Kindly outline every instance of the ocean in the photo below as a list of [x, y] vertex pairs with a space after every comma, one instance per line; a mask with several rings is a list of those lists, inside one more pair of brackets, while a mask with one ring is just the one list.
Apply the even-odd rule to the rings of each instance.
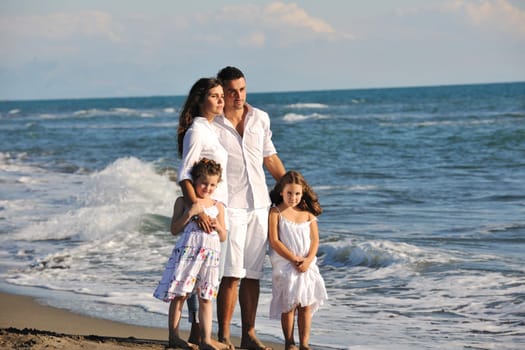
[[[319, 218], [320, 239], [319, 264], [330, 298], [313, 317], [311, 344], [315, 349], [525, 349], [525, 83], [496, 84], [247, 94], [250, 103], [270, 113], [274, 142], [287, 169], [300, 170], [320, 197], [324, 212]], [[180, 192], [175, 180], [177, 167], [176, 130], [184, 96], [149, 97], [0, 102], [0, 290], [35, 296], [44, 303], [89, 315], [146, 326], [166, 327], [168, 306], [151, 297], [176, 239], [168, 231], [173, 202]], [[268, 259], [263, 277], [256, 330], [262, 338], [282, 341], [280, 322], [268, 318], [271, 295], [271, 267]], [[233, 321], [233, 335], [240, 335], [240, 319], [238, 306]], [[190, 329], [185, 318], [181, 328]]]

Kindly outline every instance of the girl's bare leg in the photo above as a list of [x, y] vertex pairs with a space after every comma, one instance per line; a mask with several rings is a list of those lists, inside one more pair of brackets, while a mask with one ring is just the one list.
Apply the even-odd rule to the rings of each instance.
[[283, 333], [285, 340], [285, 350], [291, 350], [296, 349], [295, 345], [294, 336], [294, 322], [295, 308], [290, 311], [281, 314], [281, 322]]
[[213, 306], [211, 300], [207, 300], [199, 297], [199, 314], [200, 336], [200, 342], [199, 349], [204, 350], [218, 350], [213, 344], [211, 337], [212, 328]]
[[195, 344], [200, 344], [200, 329], [198, 321], [198, 297], [194, 292], [187, 298], [186, 302], [188, 309], [188, 315], [191, 320], [191, 324], [190, 333], [188, 340], [188, 342]]
[[169, 335], [169, 347], [178, 347], [188, 349], [192, 348], [191, 344], [187, 342], [181, 338], [179, 332], [179, 328], [183, 305], [186, 298], [185, 296], [178, 296], [171, 301], [169, 309], [168, 325]]
[[300, 350], [309, 350], [309, 340], [311, 328], [311, 309], [309, 305], [305, 307], [299, 306], [298, 309], [298, 327], [300, 342]]

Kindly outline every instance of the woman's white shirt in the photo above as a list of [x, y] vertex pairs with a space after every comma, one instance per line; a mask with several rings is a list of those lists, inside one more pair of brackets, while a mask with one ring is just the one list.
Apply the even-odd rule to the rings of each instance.
[[222, 165], [222, 173], [221, 180], [212, 198], [222, 202], [224, 205], [228, 205], [228, 187], [226, 175], [228, 156], [226, 149], [222, 146], [216, 134], [207, 119], [202, 117], [195, 117], [192, 124], [187, 130], [183, 140], [183, 149], [182, 158], [178, 173], [178, 182], [188, 179], [192, 181], [191, 170], [195, 164], [203, 158], [211, 159]]

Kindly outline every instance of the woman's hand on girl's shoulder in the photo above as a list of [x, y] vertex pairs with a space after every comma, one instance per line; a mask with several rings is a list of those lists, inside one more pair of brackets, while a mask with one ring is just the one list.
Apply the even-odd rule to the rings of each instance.
[[192, 204], [192, 205], [189, 209], [189, 215], [193, 217], [194, 216], [198, 216], [202, 213], [204, 212], [202, 204], [200, 202], [196, 202]]

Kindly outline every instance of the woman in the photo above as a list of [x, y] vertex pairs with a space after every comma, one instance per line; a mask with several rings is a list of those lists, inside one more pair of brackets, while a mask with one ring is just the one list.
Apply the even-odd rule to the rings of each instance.
[[[182, 158], [178, 173], [178, 180], [187, 202], [190, 206], [197, 201], [192, 184], [191, 170], [195, 164], [203, 158], [211, 159], [220, 164], [223, 170], [221, 183], [215, 192], [214, 198], [227, 205], [227, 186], [225, 172], [228, 156], [227, 151], [223, 148], [211, 126], [211, 124], [216, 116], [222, 114], [224, 105], [224, 93], [220, 81], [214, 78], [200, 78], [192, 87], [185, 103], [179, 119], [178, 136], [178, 148], [179, 154]], [[208, 227], [206, 231], [210, 232], [212, 228]]]
[[[178, 180], [182, 190], [185, 202], [188, 208], [198, 202], [192, 181], [191, 171], [194, 165], [203, 158], [211, 159], [221, 165], [222, 171], [221, 180], [212, 197], [226, 205], [228, 200], [227, 183], [225, 171], [227, 165], [228, 153], [220, 143], [211, 125], [215, 117], [223, 113], [224, 103], [224, 94], [222, 85], [218, 79], [212, 78], [200, 78], [192, 87], [186, 100], [179, 118], [178, 135], [178, 150], [181, 161], [178, 173]], [[198, 302], [194, 293], [187, 301], [190, 321], [192, 325], [189, 342], [199, 344], [199, 335], [197, 318]], [[199, 219], [199, 225], [207, 232], [211, 232], [214, 224], [206, 214], [200, 214]], [[211, 340], [215, 347], [219, 348], [224, 345]]]

